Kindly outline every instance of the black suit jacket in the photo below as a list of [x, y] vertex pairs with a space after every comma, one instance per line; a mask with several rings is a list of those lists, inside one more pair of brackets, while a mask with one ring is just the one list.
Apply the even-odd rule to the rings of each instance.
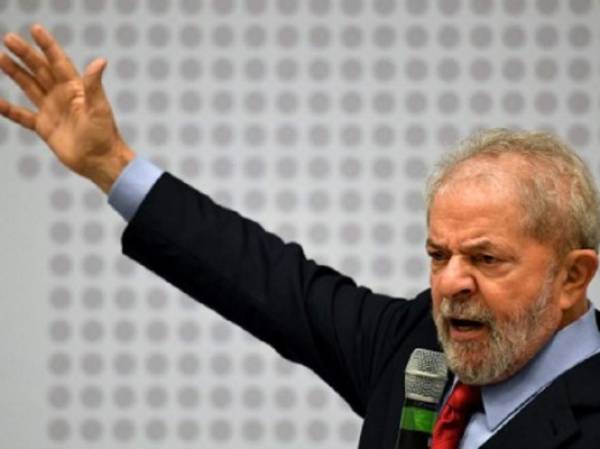
[[[309, 367], [343, 397], [364, 420], [359, 445], [360, 449], [394, 449], [404, 394], [404, 369], [411, 353], [416, 347], [440, 350], [431, 314], [431, 292], [425, 291], [410, 301], [373, 293], [332, 269], [306, 259], [300, 246], [294, 243], [286, 244], [276, 236], [266, 232], [256, 223], [213, 203], [211, 199], [165, 172], [148, 194], [122, 236], [123, 253], [139, 262], [185, 292], [274, 347], [284, 357]], [[483, 446], [488, 449], [507, 448], [600, 448], [600, 357], [593, 357], [560, 377]]]

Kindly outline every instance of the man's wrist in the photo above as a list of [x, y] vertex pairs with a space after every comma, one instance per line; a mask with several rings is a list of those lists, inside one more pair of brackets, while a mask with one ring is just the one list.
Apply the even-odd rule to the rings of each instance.
[[101, 167], [93, 172], [94, 173], [88, 177], [93, 182], [106, 194], [108, 194], [113, 184], [119, 177], [125, 168], [136, 156], [135, 152], [132, 150], [124, 143], [119, 143], [114, 151], [112, 156], [104, 159]]

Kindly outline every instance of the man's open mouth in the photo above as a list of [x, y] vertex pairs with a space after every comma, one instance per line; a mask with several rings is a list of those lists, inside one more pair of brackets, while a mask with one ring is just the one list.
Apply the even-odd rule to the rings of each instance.
[[461, 332], [478, 330], [483, 328], [485, 325], [485, 323], [476, 320], [453, 318], [449, 318], [448, 320], [451, 327], [452, 328]]

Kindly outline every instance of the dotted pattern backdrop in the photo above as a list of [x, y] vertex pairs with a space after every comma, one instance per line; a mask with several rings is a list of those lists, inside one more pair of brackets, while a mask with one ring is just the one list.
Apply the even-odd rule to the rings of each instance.
[[[589, 0], [403, 0], [49, 0], [0, 0], [0, 35], [12, 29], [24, 34], [35, 20], [48, 25], [80, 67], [98, 55], [109, 59], [105, 85], [126, 140], [142, 155], [289, 240], [301, 241], [308, 255], [333, 266], [374, 289], [396, 295], [411, 295], [427, 286], [423, 185], [432, 164], [459, 139], [481, 127], [500, 126], [554, 130], [568, 140], [600, 176], [600, 59], [599, 44], [600, 2]], [[342, 401], [306, 369], [291, 365], [269, 349], [121, 255], [119, 241], [124, 225], [98, 189], [60, 167], [32, 134], [1, 121], [0, 134], [3, 161], [11, 164], [23, 182], [43, 185], [48, 248], [42, 254], [48, 272], [38, 281], [47, 325], [46, 372], [38, 375], [45, 388], [45, 447], [66, 449], [86, 447], [355, 448], [361, 423]], [[27, 104], [5, 77], [0, 76], [0, 97]]]

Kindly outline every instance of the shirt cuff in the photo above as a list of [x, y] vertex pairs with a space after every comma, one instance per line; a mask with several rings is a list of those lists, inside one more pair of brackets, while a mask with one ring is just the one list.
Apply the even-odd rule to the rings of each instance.
[[108, 203], [128, 222], [129, 222], [150, 190], [163, 173], [163, 171], [147, 160], [141, 157], [137, 157], [128, 164], [112, 186], [108, 195]]

